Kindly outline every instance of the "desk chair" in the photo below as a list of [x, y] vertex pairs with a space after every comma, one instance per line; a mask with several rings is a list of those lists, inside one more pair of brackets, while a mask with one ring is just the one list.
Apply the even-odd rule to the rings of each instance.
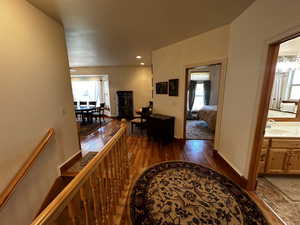
[[134, 126], [139, 127], [140, 127], [141, 132], [144, 127], [146, 127], [147, 123], [147, 119], [150, 114], [150, 111], [149, 107], [143, 107], [142, 109], [141, 116], [135, 118], [130, 121], [131, 123], [131, 133], [133, 133]]

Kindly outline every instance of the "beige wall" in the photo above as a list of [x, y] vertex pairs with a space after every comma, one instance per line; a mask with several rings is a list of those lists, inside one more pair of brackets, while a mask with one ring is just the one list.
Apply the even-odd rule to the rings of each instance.
[[116, 103], [117, 99], [116, 96], [116, 92], [120, 90], [123, 91], [128, 90], [132, 90], [134, 94], [134, 109], [142, 107], [147, 105], [152, 98], [152, 76], [151, 67], [129, 66], [119, 66], [117, 67], [97, 67], [75, 68], [77, 72], [72, 72], [72, 75], [108, 75], [110, 92], [110, 100], [111, 112], [112, 116], [117, 116], [117, 108]]
[[35, 163], [29, 173], [17, 188], [5, 208], [0, 210], [1, 225], [29, 224], [32, 220], [58, 174], [58, 166], [78, 150], [78, 145], [76, 127], [71, 95], [70, 80], [68, 73], [68, 65], [63, 28], [24, 0], [1, 0], [0, 27], [1, 31], [0, 40], [0, 47], [1, 51], [0, 62], [1, 73], [0, 80], [0, 95], [1, 111], [0, 123], [1, 127], [0, 134], [0, 192], [4, 188], [49, 128], [53, 127], [57, 134]]
[[175, 135], [178, 139], [183, 137], [184, 111], [184, 104], [185, 92], [184, 94], [185, 86], [185, 66], [193, 64], [195, 65], [214, 60], [226, 58], [227, 54], [229, 38], [229, 26], [224, 26], [219, 28], [183, 41], [179, 42], [157, 50], [153, 52], [153, 68], [154, 72], [153, 75], [154, 83], [162, 81], [166, 81], [177, 78], [180, 79], [179, 84], [179, 97], [173, 97], [166, 95], [158, 95], [154, 94], [154, 111], [163, 114], [171, 115], [176, 117], [175, 128]]
[[[163, 81], [173, 78], [180, 78], [180, 97], [170, 97], [166, 95], [154, 95], [155, 110], [160, 113], [172, 115], [176, 117], [176, 137], [182, 137], [183, 129], [184, 79], [184, 65], [211, 60], [217, 58], [226, 58], [228, 54], [228, 69], [226, 75], [224, 102], [222, 117], [220, 139], [218, 145], [219, 153], [243, 176], [247, 177], [256, 123], [258, 106], [259, 103], [268, 46], [270, 42], [278, 40], [283, 37], [300, 31], [300, 15], [298, 12], [300, 5], [300, 1], [291, 1], [287, 4], [282, 0], [259, 0], [254, 2], [250, 7], [229, 26], [222, 27], [197, 36], [160, 49], [153, 52], [154, 82]], [[283, 5], [286, 10], [281, 10]]]
[[300, 31], [300, 27], [296, 28], [300, 23], [300, 16], [299, 12], [300, 6], [300, 1], [294, 0], [290, 1], [278, 0], [257, 0], [239, 17], [231, 24], [229, 56], [228, 63], [228, 70], [226, 78], [226, 84], [221, 136], [220, 141], [220, 152], [242, 175], [247, 176], [248, 172], [250, 156], [257, 118], [257, 114], [266, 60], [267, 49], [268, 43], [288, 34], [293, 32]]

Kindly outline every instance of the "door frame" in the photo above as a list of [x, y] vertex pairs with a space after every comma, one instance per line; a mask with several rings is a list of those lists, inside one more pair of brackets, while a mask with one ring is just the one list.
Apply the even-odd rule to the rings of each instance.
[[184, 127], [183, 132], [183, 138], [186, 139], [186, 120], [187, 114], [186, 116], [187, 108], [187, 104], [188, 82], [188, 78], [189, 74], [188, 71], [193, 68], [202, 66], [206, 66], [210, 65], [219, 64], [221, 65], [220, 74], [219, 84], [218, 99], [218, 104], [217, 119], [215, 133], [214, 146], [214, 150], [217, 150], [219, 146], [221, 130], [221, 125], [223, 109], [224, 100], [225, 86], [226, 77], [227, 65], [227, 58], [219, 58], [212, 60], [208, 61], [204, 61], [197, 63], [186, 65], [184, 67], [185, 81], [184, 102], [184, 113], [183, 117], [184, 119], [183, 123]]
[[280, 44], [300, 36], [299, 27], [298, 31], [293, 33], [289, 32], [279, 36], [274, 40], [269, 42], [268, 45], [267, 58], [265, 66], [265, 70], [263, 80], [263, 84], [261, 88], [261, 91], [255, 130], [254, 138], [253, 142], [248, 175], [247, 190], [253, 191], [256, 189], [258, 172], [259, 163], [262, 143], [264, 138], [264, 134], [267, 121], [267, 117], [272, 90], [275, 77], [276, 67]]

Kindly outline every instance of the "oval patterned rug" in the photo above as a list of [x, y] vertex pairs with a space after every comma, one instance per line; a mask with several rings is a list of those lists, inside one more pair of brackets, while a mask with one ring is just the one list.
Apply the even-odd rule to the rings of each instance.
[[268, 225], [267, 221], [255, 203], [236, 185], [224, 176], [210, 169], [190, 162], [175, 161], [171, 161], [155, 165], [146, 170], [137, 180], [132, 189], [129, 205], [130, 215], [131, 221], [133, 225], [201, 225], [205, 224], [228, 225]]

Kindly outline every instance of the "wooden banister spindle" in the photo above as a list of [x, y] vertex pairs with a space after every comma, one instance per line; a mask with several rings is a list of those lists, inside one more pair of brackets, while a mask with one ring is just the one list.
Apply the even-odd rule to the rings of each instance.
[[98, 168], [98, 172], [100, 176], [101, 180], [100, 185], [101, 185], [101, 189], [102, 191], [100, 192], [102, 205], [103, 205], [102, 210], [103, 220], [104, 224], [108, 224], [108, 209], [107, 194], [106, 179], [105, 180], [104, 170], [105, 170], [103, 162], [102, 164], [101, 162]]
[[121, 198], [125, 197], [123, 193], [126, 183], [128, 183], [129, 171], [129, 166], [126, 131], [126, 121], [122, 119], [121, 128], [115, 135], [104, 147], [104, 149], [93, 158], [70, 183], [36, 219], [31, 225], [111, 225], [115, 224], [114, 219], [120, 216], [118, 209], [118, 215], [116, 215]]
[[121, 173], [122, 175], [121, 160], [121, 145], [122, 147], [121, 139], [119, 139], [117, 143], [116, 152], [117, 162], [118, 176], [119, 188], [120, 186], [119, 191], [119, 195], [121, 198], [122, 190], [124, 188], [122, 188], [124, 184], [122, 182], [122, 177]]
[[122, 154], [123, 172], [124, 180], [127, 180], [128, 168], [127, 170], [128, 164], [128, 154], [125, 143], [126, 143], [126, 136], [124, 135], [122, 135], [122, 140], [123, 138], [122, 142], [124, 143], [122, 146]]
[[101, 163], [100, 163], [96, 171], [97, 175], [99, 196], [100, 208], [100, 214], [101, 218], [100, 219], [102, 224], [107, 224], [106, 216], [105, 211], [105, 200], [104, 196], [105, 192], [104, 185], [104, 180], [103, 178], [101, 169], [102, 169]]
[[[129, 178], [129, 157], [128, 153], [129, 153], [128, 151], [127, 144], [124, 145], [125, 160], [125, 165], [126, 179], [127, 181]], [[125, 142], [127, 141], [125, 138]]]
[[123, 166], [123, 144], [122, 137], [120, 137], [119, 144], [118, 152], [119, 156], [117, 157], [119, 157], [119, 161], [120, 175], [120, 182], [122, 183], [122, 187], [124, 183], [123, 176], [124, 171]]
[[127, 182], [128, 181], [129, 175], [129, 157], [127, 149], [127, 143], [126, 145], [127, 139], [125, 133], [123, 136], [123, 143], [124, 141], [123, 149], [124, 165], [124, 178]]
[[76, 215], [74, 202], [72, 201], [68, 204], [67, 208], [68, 206], [68, 211], [69, 217], [71, 221], [71, 224], [74, 225], [78, 225]]
[[103, 214], [102, 209], [103, 205], [102, 202], [101, 193], [103, 190], [101, 188], [101, 179], [98, 171], [99, 165], [97, 169], [96, 169], [94, 173], [95, 175], [95, 181], [97, 193], [97, 199], [96, 199], [98, 202], [98, 209], [99, 223], [102, 224], [103, 224]]
[[122, 182], [124, 185], [125, 181], [125, 159], [124, 155], [125, 157], [124, 148], [124, 135], [122, 135], [120, 139], [121, 141], [120, 153], [121, 165], [120, 164], [121, 170]]
[[110, 168], [109, 166], [111, 176], [110, 183], [111, 181], [112, 193], [112, 197], [113, 201], [112, 208], [112, 212], [114, 215], [116, 211], [117, 199], [117, 186], [115, 176], [115, 166], [113, 154], [115, 146], [114, 146], [112, 150], [108, 155], [109, 156]]
[[99, 217], [100, 219], [99, 210], [100, 212], [99, 208], [99, 204], [97, 196], [97, 187], [96, 183], [95, 176], [96, 175], [92, 174], [89, 180], [92, 193], [93, 201], [93, 208], [95, 223], [96, 225], [100, 225], [100, 224]]
[[107, 193], [106, 197], [107, 201], [107, 214], [110, 225], [113, 221], [112, 220], [112, 202], [113, 204], [112, 195], [112, 190], [110, 180], [109, 170], [108, 155], [104, 158], [103, 162], [105, 174], [105, 182]]
[[118, 177], [119, 175], [118, 170], [119, 166], [118, 162], [117, 153], [118, 146], [118, 142], [117, 141], [113, 149], [112, 154], [113, 161], [114, 173], [114, 177], [115, 175], [114, 179], [115, 183], [114, 181], [116, 187], [115, 192], [116, 190], [116, 195], [117, 203], [120, 196], [121, 189], [121, 185], [119, 181], [119, 177]]
[[85, 225], [90, 225], [89, 210], [88, 197], [89, 197], [87, 193], [86, 186], [87, 185], [83, 185], [82, 189], [81, 187], [80, 190], [80, 197], [83, 204], [84, 216]]

